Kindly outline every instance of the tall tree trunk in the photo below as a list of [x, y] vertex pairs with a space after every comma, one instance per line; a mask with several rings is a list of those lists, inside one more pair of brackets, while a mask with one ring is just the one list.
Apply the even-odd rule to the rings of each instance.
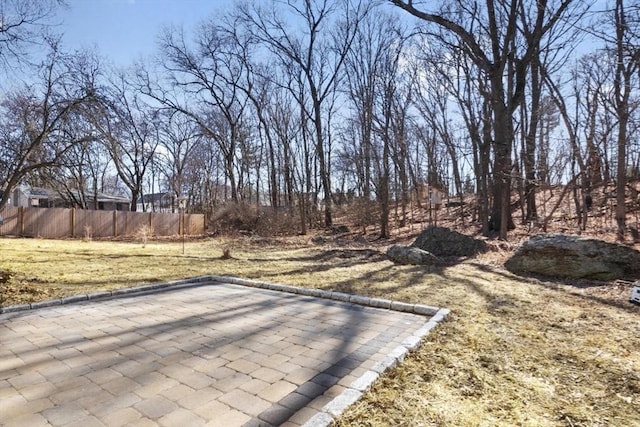
[[513, 134], [512, 127], [511, 116], [501, 100], [494, 99], [492, 103], [494, 123], [494, 171], [493, 194], [493, 204], [489, 224], [491, 230], [495, 231], [499, 231], [499, 238], [503, 240], [507, 240], [507, 233], [509, 229], [515, 228], [512, 218], [510, 205], [512, 161], [511, 162], [512, 140]]
[[390, 188], [390, 167], [389, 165], [390, 149], [389, 137], [383, 137], [383, 153], [382, 160], [383, 172], [379, 182], [381, 217], [380, 216], [381, 224], [381, 229], [380, 238], [386, 239], [390, 237], [389, 225], [390, 207], [389, 186]]
[[531, 112], [528, 132], [525, 139], [524, 152], [522, 157], [524, 169], [525, 184], [524, 188], [526, 209], [525, 214], [525, 219], [527, 222], [535, 220], [538, 216], [536, 202], [536, 170], [535, 166], [537, 133], [540, 120], [540, 107], [541, 89], [539, 69], [539, 53], [536, 52], [535, 57], [532, 61], [531, 66]]
[[[316, 151], [319, 164], [319, 173], [324, 195], [324, 226], [329, 227], [333, 224], [332, 217], [331, 183], [328, 169], [327, 160], [325, 153], [322, 126], [321, 106], [320, 102], [314, 102], [314, 121], [316, 137]], [[315, 99], [313, 96], [313, 89], [312, 92], [312, 98]]]
[[626, 227], [626, 202], [625, 193], [626, 189], [627, 143], [627, 130], [629, 119], [629, 101], [631, 89], [631, 78], [638, 65], [634, 61], [640, 63], [640, 53], [636, 53], [633, 58], [627, 59], [631, 62], [625, 65], [625, 34], [628, 30], [625, 13], [624, 0], [616, 0], [615, 10], [616, 42], [616, 68], [614, 82], [615, 107], [618, 120], [617, 157], [616, 186], [616, 210], [615, 214], [617, 226], [617, 237], [619, 241], [623, 241]]

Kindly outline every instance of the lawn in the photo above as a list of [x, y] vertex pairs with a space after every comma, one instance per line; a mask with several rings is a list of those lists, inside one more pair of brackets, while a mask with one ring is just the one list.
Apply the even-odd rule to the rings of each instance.
[[[0, 303], [6, 305], [207, 274], [223, 274], [395, 299], [449, 308], [453, 313], [405, 361], [378, 380], [372, 389], [337, 422], [337, 426], [406, 425], [479, 426], [640, 426], [640, 307], [627, 302], [632, 290], [629, 283], [596, 284], [592, 283], [570, 284], [515, 277], [500, 267], [505, 255], [498, 250], [451, 266], [439, 268], [394, 265], [383, 256], [384, 247], [358, 247], [314, 246], [305, 239], [279, 241], [231, 240], [217, 239], [186, 242], [184, 256], [181, 242], [149, 242], [144, 246], [139, 242], [64, 241], [0, 238], [0, 269], [10, 272], [10, 280], [0, 284]], [[232, 259], [221, 259], [223, 248], [230, 248]]]

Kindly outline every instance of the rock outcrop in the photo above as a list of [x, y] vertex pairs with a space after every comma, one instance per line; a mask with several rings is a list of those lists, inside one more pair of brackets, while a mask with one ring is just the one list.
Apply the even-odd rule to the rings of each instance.
[[596, 239], [562, 234], [542, 234], [533, 237], [523, 243], [505, 263], [505, 267], [510, 271], [517, 274], [536, 274], [552, 277], [561, 277], [600, 280], [613, 280], [623, 278], [636, 279], [640, 277], [640, 251], [623, 245], [611, 243]]
[[429, 252], [423, 250], [419, 248], [408, 246], [391, 246], [387, 251], [387, 257], [392, 261], [399, 264], [416, 265], [442, 265], [442, 261], [437, 257]]
[[433, 226], [426, 229], [419, 235], [411, 246], [429, 252], [438, 257], [460, 257], [473, 256], [481, 252], [485, 252], [487, 247], [485, 242], [444, 227]]
[[393, 246], [388, 249], [387, 254], [388, 258], [394, 262], [402, 264], [425, 265], [444, 265], [442, 257], [459, 257], [472, 256], [487, 249], [484, 241], [478, 240], [444, 227], [438, 227], [434, 226], [426, 229], [419, 235], [411, 246]]

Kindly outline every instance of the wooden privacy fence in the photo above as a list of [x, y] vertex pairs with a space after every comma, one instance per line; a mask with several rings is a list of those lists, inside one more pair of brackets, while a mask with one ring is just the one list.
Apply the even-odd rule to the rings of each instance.
[[[0, 235], [11, 235], [31, 237], [52, 238], [83, 237], [87, 236], [96, 237], [110, 237], [131, 236], [144, 231], [148, 235], [166, 236], [179, 235], [199, 235], [204, 234], [204, 214], [159, 213], [145, 212], [110, 211], [56, 208], [18, 207], [5, 207], [0, 213], [4, 221], [0, 227]], [[184, 224], [184, 232], [181, 225]]]

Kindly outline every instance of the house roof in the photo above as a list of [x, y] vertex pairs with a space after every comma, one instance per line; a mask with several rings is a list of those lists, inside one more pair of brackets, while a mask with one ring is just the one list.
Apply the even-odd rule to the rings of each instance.
[[[31, 187], [21, 186], [20, 189], [28, 198], [35, 199], [58, 200], [62, 199], [60, 193], [54, 190], [40, 187]], [[125, 203], [129, 203], [130, 199], [119, 195], [115, 195], [101, 192], [97, 192], [96, 196], [97, 202]], [[79, 196], [78, 190], [71, 190], [72, 194], [77, 197]], [[94, 194], [88, 193], [86, 196], [92, 198]]]
[[138, 198], [137, 203], [151, 203], [163, 201], [170, 201], [172, 198], [171, 194], [167, 192], [162, 192], [158, 193], [144, 194], [142, 197]]
[[109, 194], [100, 192], [98, 192], [96, 197], [99, 202], [104, 202], [125, 203], [130, 203], [130, 199], [122, 196]]
[[45, 199], [52, 199], [59, 198], [59, 194], [54, 190], [37, 187], [31, 187], [23, 190], [24, 194], [30, 198]]

